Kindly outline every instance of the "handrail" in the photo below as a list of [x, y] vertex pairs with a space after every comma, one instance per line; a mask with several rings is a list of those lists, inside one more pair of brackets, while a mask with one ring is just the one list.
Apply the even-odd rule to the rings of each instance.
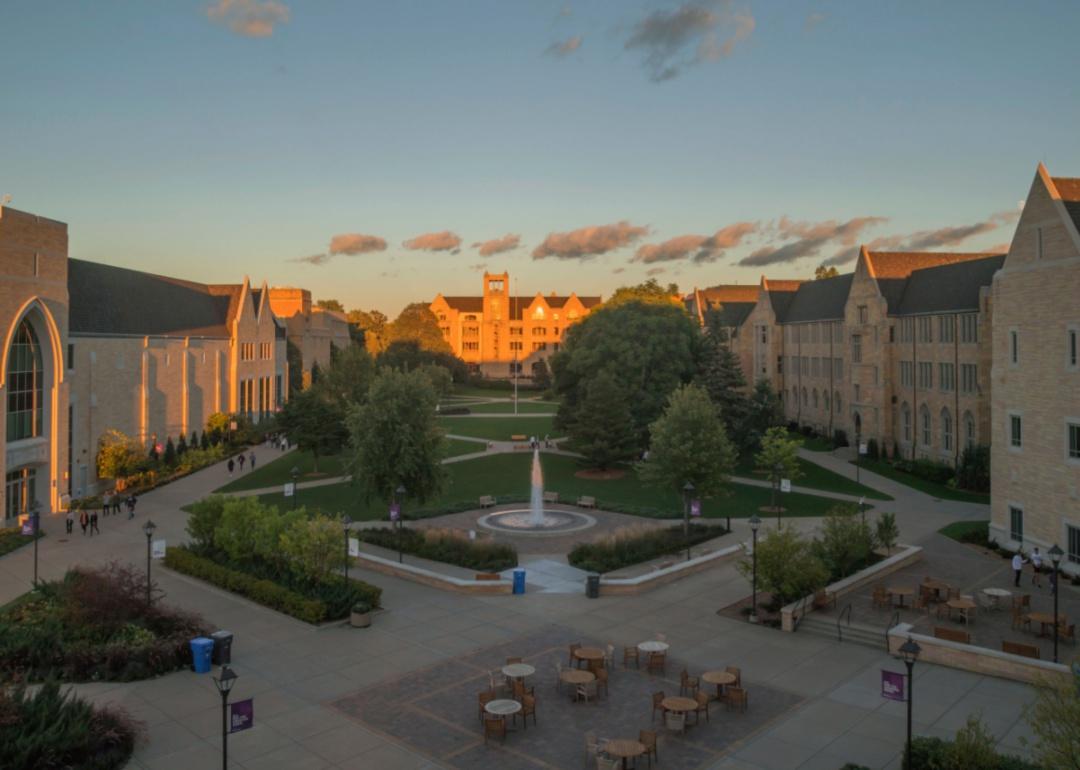
[[843, 639], [842, 634], [841, 622], [846, 616], [847, 620], [847, 624], [850, 628], [851, 619], [851, 615], [853, 607], [853, 603], [848, 603], [841, 611], [836, 623], [838, 636], [838, 641], [842, 643]]
[[895, 610], [885, 630], [884, 635], [886, 651], [889, 651], [889, 631], [894, 627], [899, 624], [900, 616], [899, 610]]

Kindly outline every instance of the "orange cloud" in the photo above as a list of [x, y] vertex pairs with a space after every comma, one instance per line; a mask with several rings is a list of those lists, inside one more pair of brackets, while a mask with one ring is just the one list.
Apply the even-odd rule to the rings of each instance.
[[544, 53], [560, 57], [565, 57], [579, 50], [583, 42], [583, 38], [580, 34], [561, 41], [554, 42], [546, 48]]
[[247, 37], [268, 37], [272, 35], [276, 24], [289, 22], [290, 11], [285, 4], [276, 0], [216, 0], [218, 1], [207, 9], [207, 14], [211, 20], [226, 26], [236, 34]]
[[473, 248], [479, 249], [479, 256], [486, 257], [516, 249], [520, 244], [520, 235], [514, 234], [508, 234], [503, 237], [473, 244]]
[[640, 247], [632, 261], [647, 263], [682, 260], [692, 257], [695, 263], [713, 262], [722, 257], [726, 250], [740, 245], [745, 238], [759, 229], [758, 222], [738, 222], [716, 231], [712, 236], [692, 235], [679, 236], [657, 244], [647, 244]]
[[331, 258], [327, 253], [320, 253], [307, 256], [294, 258], [289, 261], [309, 264], [315, 266], [321, 266], [327, 263]]
[[423, 234], [409, 240], [404, 241], [403, 245], [406, 249], [413, 250], [438, 251], [451, 251], [457, 249], [461, 243], [461, 238], [450, 230]]
[[382, 238], [376, 236], [357, 233], [346, 233], [333, 236], [329, 249], [329, 254], [334, 255], [342, 254], [352, 256], [378, 251], [385, 251], [388, 243]]
[[739, 261], [738, 265], [756, 267], [793, 262], [805, 257], [816, 256], [822, 248], [834, 243], [846, 246], [857, 244], [859, 236], [865, 229], [887, 221], [885, 217], [868, 216], [854, 218], [842, 223], [835, 220], [829, 220], [817, 223], [795, 222], [784, 216], [774, 228], [780, 241], [795, 238], [792, 242], [777, 246], [768, 245], [758, 249]]
[[577, 259], [588, 258], [606, 253], [630, 245], [648, 233], [648, 227], [632, 225], [625, 220], [612, 224], [586, 227], [563, 233], [550, 233], [541, 244], [532, 251], [533, 260], [551, 257], [563, 259]]

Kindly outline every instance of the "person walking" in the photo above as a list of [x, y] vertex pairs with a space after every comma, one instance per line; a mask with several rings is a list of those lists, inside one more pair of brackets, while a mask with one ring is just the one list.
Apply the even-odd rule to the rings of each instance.
[[253, 450], [249, 456], [249, 464], [250, 470], [254, 471], [256, 464], [256, 456]]
[[98, 527], [98, 515], [95, 510], [90, 516], [89, 522], [90, 526], [90, 532], [91, 538], [95, 531], [100, 535], [100, 531]]
[[111, 503], [111, 496], [110, 492], [106, 491], [103, 496], [102, 509], [102, 516], [108, 516], [110, 511]]
[[118, 490], [114, 490], [112, 494], [112, 511], [113, 515], [120, 515], [121, 511], [122, 500]]
[[129, 520], [134, 518], [137, 499], [135, 495], [131, 494], [127, 499], [128, 516]]
[[1037, 587], [1041, 587], [1042, 556], [1039, 551], [1038, 547], [1034, 547], [1031, 554], [1030, 559], [1033, 568], [1032, 585]]
[[74, 512], [69, 509], [66, 516], [66, 534], [69, 535], [73, 534], [74, 517]]
[[227, 463], [227, 467], [229, 476], [232, 477], [233, 475], [235, 465], [234, 461], [231, 457]]
[[89, 515], [85, 509], [81, 509], [80, 512], [79, 520], [83, 535], [85, 536], [87, 533], [87, 529], [89, 522]]
[[1022, 557], [1022, 551], [1017, 550], [1012, 559], [1012, 568], [1014, 572], [1014, 586], [1019, 588], [1023, 565], [1028, 561]]
[[243, 473], [245, 461], [245, 455], [241, 452], [237, 458], [240, 473]]

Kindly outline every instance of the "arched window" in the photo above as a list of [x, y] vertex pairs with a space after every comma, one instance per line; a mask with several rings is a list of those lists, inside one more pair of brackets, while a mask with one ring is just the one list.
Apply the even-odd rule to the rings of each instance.
[[840, 395], [838, 391], [834, 392], [833, 403], [834, 412], [839, 413], [841, 412], [841, 399]]
[[906, 402], [902, 404], [901, 411], [901, 424], [903, 441], [907, 442], [911, 442], [912, 438], [912, 416], [910, 407]]
[[534, 309], [533, 316], [536, 319], [543, 319], [545, 316], [545, 311], [543, 306], [538, 306]]
[[966, 448], [973, 448], [976, 440], [976, 431], [974, 418], [970, 412], [965, 412], [963, 419], [964, 440]]
[[793, 405], [797, 406], [799, 402], [797, 388], [793, 387], [792, 390], [792, 399]]
[[828, 391], [823, 391], [823, 397], [824, 407], [826, 411], [830, 411], [830, 396]]
[[941, 423], [941, 447], [943, 451], [952, 451], [953, 447], [953, 422], [951, 414], [947, 408], [943, 408], [940, 415]]
[[923, 445], [928, 447], [932, 445], [932, 425], [930, 411], [924, 403], [920, 409], [921, 441]]
[[819, 396], [818, 392], [815, 387], [812, 392], [812, 400], [813, 406], [816, 410], [819, 406]]
[[36, 335], [30, 323], [24, 318], [16, 331], [9, 351], [7, 373], [7, 422], [6, 437], [8, 442], [40, 436], [43, 432], [43, 367], [41, 349]]
[[809, 406], [808, 392], [806, 388], [802, 388], [802, 402], [804, 406]]

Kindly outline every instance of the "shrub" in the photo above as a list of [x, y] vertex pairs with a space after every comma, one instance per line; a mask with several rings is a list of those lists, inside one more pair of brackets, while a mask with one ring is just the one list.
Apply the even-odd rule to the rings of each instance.
[[[784, 605], [813, 593], [827, 584], [830, 570], [813, 551], [812, 544], [798, 533], [792, 526], [788, 525], [769, 532], [757, 545], [757, 577], [760, 588], [771, 593], [776, 604]], [[752, 561], [748, 558], [738, 564], [738, 569], [747, 579], [751, 579], [753, 568]]]
[[989, 493], [991, 481], [990, 476], [990, 449], [985, 444], [966, 448], [961, 456], [959, 466], [956, 473], [956, 480], [959, 487], [966, 490], [983, 493]]
[[876, 439], [872, 438], [867, 442], [867, 458], [872, 461], [877, 461], [880, 457], [880, 451], [878, 443]]
[[833, 444], [839, 448], [850, 446], [845, 431], [841, 429], [836, 429], [834, 432]]
[[894, 467], [904, 472], [937, 484], [947, 484], [954, 476], [954, 470], [950, 465], [925, 458], [920, 458], [915, 460], [899, 460], [894, 463]]
[[891, 552], [891, 548], [895, 546], [899, 536], [899, 531], [896, 521], [895, 514], [890, 512], [882, 512], [876, 523], [875, 538], [879, 546], [886, 549], [887, 554]]
[[346, 556], [342, 542], [342, 526], [340, 520], [320, 515], [308, 519], [294, 518], [279, 536], [279, 547], [289, 566], [299, 576], [316, 582], [328, 579], [333, 570], [344, 567]]
[[392, 550], [398, 550], [400, 538], [401, 551], [423, 558], [455, 565], [482, 572], [498, 572], [518, 565], [517, 553], [514, 546], [487, 539], [471, 541], [460, 531], [434, 528], [414, 529], [404, 528], [398, 531], [382, 528], [359, 530], [359, 538], [365, 542]]
[[855, 506], [850, 504], [836, 505], [828, 511], [822, 523], [821, 536], [813, 542], [813, 551], [829, 570], [829, 583], [843, 578], [866, 566], [871, 560], [873, 553], [874, 539], [869, 527], [858, 515]]
[[467, 407], [463, 406], [451, 406], [447, 407], [439, 407], [439, 414], [444, 416], [463, 415], [467, 415], [471, 414], [471, 410]]
[[197, 546], [213, 546], [215, 532], [221, 520], [226, 502], [232, 499], [223, 495], [213, 495], [193, 503], [189, 508], [189, 516], [186, 528], [189, 535]]
[[[590, 572], [605, 573], [654, 559], [664, 555], [681, 552], [687, 547], [682, 525], [658, 529], [641, 525], [617, 529], [612, 535], [591, 543], [579, 543], [568, 553], [567, 560], [573, 566]], [[690, 545], [701, 543], [727, 533], [725, 528], [694, 523], [690, 525], [689, 538]]]
[[126, 477], [143, 469], [145, 465], [144, 450], [138, 441], [117, 430], [108, 430], [99, 439], [97, 462], [98, 474], [100, 478], [117, 479]]

